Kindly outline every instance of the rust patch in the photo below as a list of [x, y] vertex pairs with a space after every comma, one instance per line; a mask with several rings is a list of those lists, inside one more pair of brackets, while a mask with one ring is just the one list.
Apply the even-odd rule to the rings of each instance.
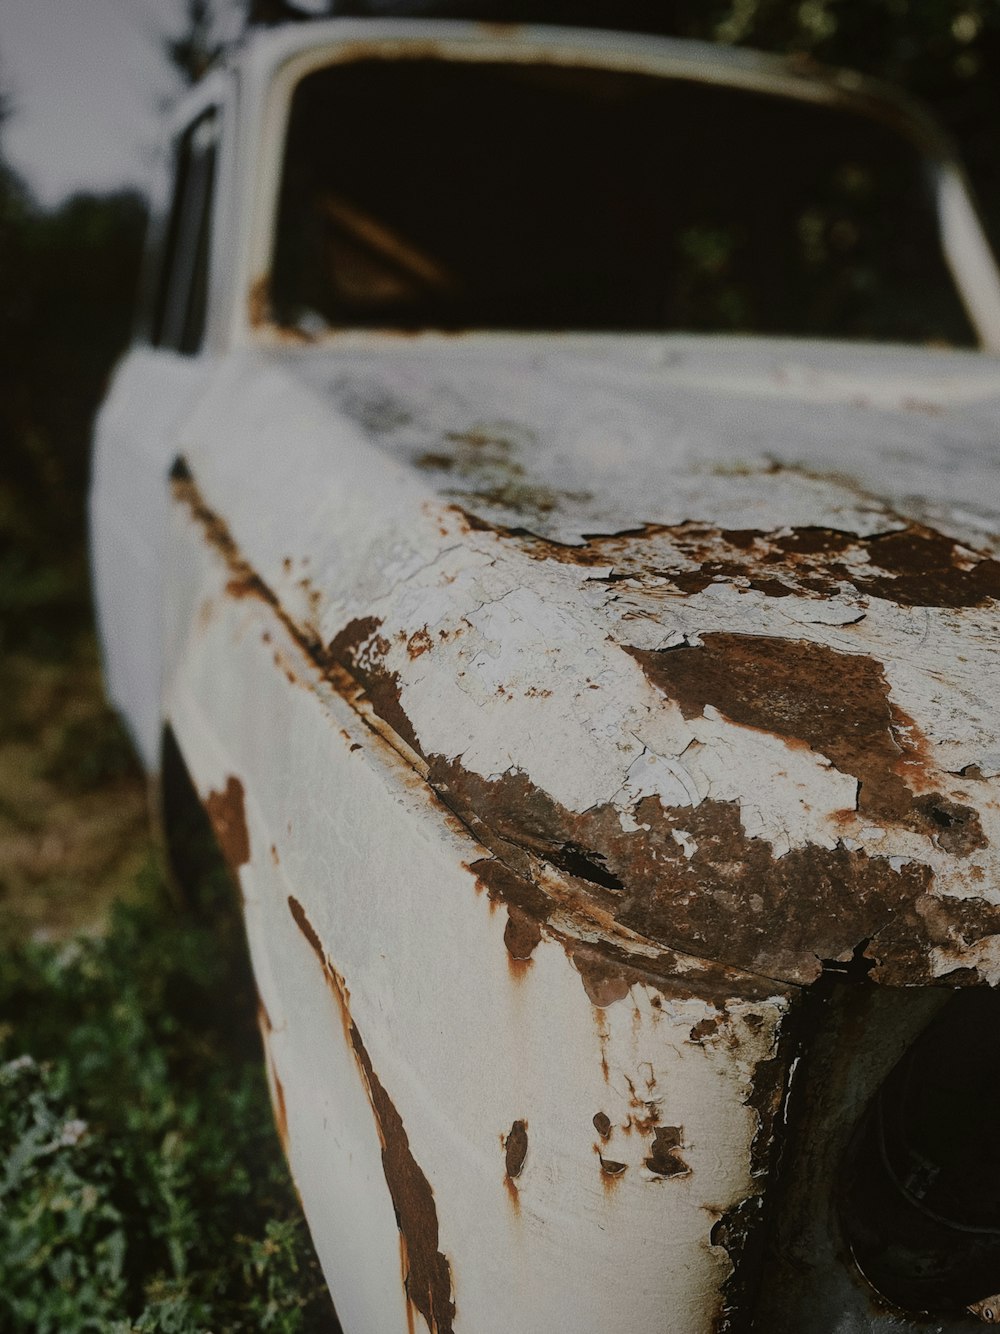
[[594, 1127], [603, 1139], [607, 1139], [611, 1133], [612, 1123], [606, 1113], [598, 1111], [592, 1119]]
[[[774, 859], [767, 844], [744, 835], [736, 803], [705, 801], [697, 807], [664, 808], [656, 798], [646, 798], [633, 813], [643, 830], [623, 832], [616, 807], [598, 806], [579, 814], [565, 810], [518, 772], [493, 781], [465, 772], [459, 762], [425, 756], [430, 789], [457, 822], [492, 854], [475, 865], [495, 904], [503, 900], [544, 923], [561, 904], [602, 934], [623, 927], [661, 945], [660, 956], [638, 960], [604, 938], [595, 952], [618, 977], [617, 991], [637, 980], [668, 995], [697, 993], [720, 1002], [735, 994], [761, 999], [774, 994], [773, 979], [800, 984], [814, 980], [825, 961], [851, 960], [861, 943], [867, 961], [878, 961], [872, 979], [892, 984], [933, 984], [928, 947], [970, 943], [1000, 932], [1000, 910], [988, 903], [929, 898], [930, 868], [911, 862], [895, 870], [886, 859], [839, 846], [831, 850], [810, 846]], [[874, 738], [848, 733], [830, 760], [858, 773], [867, 809], [898, 811], [900, 821], [922, 831], [956, 856], [983, 844], [976, 812], [933, 793], [916, 735], [891, 703], [881, 670], [871, 659], [827, 651], [834, 676], [844, 668], [862, 693], [874, 731], [875, 759], [865, 753]], [[377, 659], [380, 626], [373, 618], [355, 621], [325, 650], [288, 619], [276, 599], [242, 560], [224, 523], [203, 504], [182, 458], [172, 471], [175, 496], [186, 504], [234, 573], [259, 595], [346, 700], [358, 709], [361, 689], [367, 690], [373, 711], [420, 755], [415, 737], [399, 706], [398, 684]], [[764, 726], [804, 745], [823, 745], [836, 717], [837, 686], [809, 695], [809, 714], [804, 712], [804, 692], [791, 681], [787, 701], [756, 699], [745, 636], [716, 636], [716, 658], [745, 661], [730, 686], [717, 671], [721, 712], [740, 712], [749, 723], [758, 709]], [[831, 530], [800, 529], [769, 537], [745, 530], [729, 533], [732, 557], [770, 558], [772, 570], [835, 558], [857, 547], [858, 538]], [[987, 587], [989, 569], [972, 577], [982, 561], [948, 545], [956, 561], [967, 566], [963, 597]], [[596, 540], [592, 549], [562, 548], [567, 560], [607, 563], [606, 540]], [[625, 552], [652, 533], [663, 556], [667, 531], [646, 529], [615, 538]], [[903, 573], [907, 552], [898, 541], [878, 550]], [[587, 966], [588, 951], [550, 926], [546, 929]], [[532, 555], [551, 557], [553, 545], [522, 535]], [[681, 686], [695, 707], [701, 692], [693, 671]], [[688, 859], [672, 836], [682, 830], [698, 847]], [[713, 531], [686, 525], [687, 541], [702, 540]], [[694, 654], [700, 650], [670, 650], [655, 660]], [[947, 982], [974, 982], [977, 976], [967, 970]], [[924, 784], [918, 797], [904, 779]]]
[[[663, 807], [655, 796], [639, 802], [635, 815], [639, 830], [624, 832], [615, 806], [595, 806], [580, 814], [567, 811], [518, 772], [488, 781], [436, 756], [428, 766], [433, 787], [478, 838], [518, 867], [517, 874], [490, 862], [500, 897], [507, 898], [507, 887], [520, 894], [526, 912], [552, 911], [554, 888], [539, 889], [529, 877], [567, 845], [591, 849], [591, 858], [624, 886], [620, 891], [577, 877], [570, 880], [575, 912], [591, 911], [605, 926], [616, 923], [664, 945], [662, 958], [638, 961], [603, 940], [599, 948], [564, 940], [594, 1003], [605, 1005], [623, 998], [632, 982], [640, 981], [674, 995], [686, 989], [669, 979], [677, 964], [668, 951], [675, 949], [705, 961], [718, 960], [760, 977], [760, 997], [769, 994], [765, 977], [803, 985], [817, 978], [826, 960], [851, 959], [861, 941], [866, 959], [879, 962], [873, 978], [892, 984], [935, 983], [928, 962], [928, 947], [945, 943], [965, 922], [955, 901], [938, 900], [935, 935], [917, 907], [928, 895], [933, 875], [927, 866], [913, 861], [894, 869], [888, 860], [840, 845], [830, 850], [811, 845], [775, 858], [767, 843], [744, 834], [737, 803], [707, 800], [696, 807]], [[707, 967], [697, 984], [698, 994], [722, 999], [732, 994], [733, 976]], [[1000, 932], [1000, 909], [982, 903], [977, 922], [980, 937]], [[673, 837], [674, 829], [686, 831], [697, 849], [689, 858]], [[884, 780], [882, 803], [909, 789], [891, 783], [891, 774]], [[910, 792], [908, 817], [931, 826]], [[878, 760], [859, 765], [867, 774], [879, 774]], [[881, 764], [894, 752], [883, 738]], [[741, 993], [751, 997], [745, 975], [740, 982]], [[880, 719], [892, 719], [884, 700]]]
[[683, 1146], [683, 1128], [674, 1126], [657, 1126], [653, 1132], [653, 1141], [649, 1155], [645, 1160], [645, 1165], [649, 1171], [658, 1176], [668, 1178], [690, 1175], [691, 1170], [681, 1156], [679, 1151]]
[[642, 1134], [648, 1134], [656, 1129], [660, 1114], [660, 1106], [656, 1103], [651, 1102], [646, 1104], [646, 1112], [641, 1116], [633, 1113], [629, 1120], [628, 1131], [635, 1130]]
[[415, 458], [415, 465], [422, 470], [431, 470], [450, 471], [455, 465], [455, 459], [450, 455], [426, 450]]
[[476, 877], [478, 885], [485, 888], [490, 901], [495, 904], [502, 903], [520, 910], [523, 917], [532, 917], [541, 922], [546, 920], [552, 908], [551, 899], [531, 879], [519, 874], [499, 860], [491, 859], [480, 859], [470, 864], [469, 869]]
[[599, 950], [580, 945], [571, 950], [571, 959], [580, 975], [586, 993], [592, 1005], [602, 1009], [623, 999], [630, 993], [631, 979], [617, 961], [609, 959]]
[[425, 627], [410, 636], [407, 645], [408, 656], [412, 659], [416, 659], [431, 649], [433, 645], [429, 630]]
[[827, 756], [840, 771], [860, 780], [859, 808], [875, 818], [897, 819], [912, 810], [913, 794], [897, 771], [904, 758], [916, 759], [905, 741], [914, 724], [890, 704], [888, 686], [880, 665], [868, 656], [843, 653], [808, 641], [724, 633], [709, 633], [702, 636], [703, 646], [651, 652], [628, 648], [651, 682], [679, 705], [686, 718], [699, 717], [710, 704], [732, 722], [773, 734]]
[[563, 544], [462, 513], [469, 524], [518, 541], [531, 557], [582, 566], [615, 565], [611, 580], [643, 579], [650, 574], [669, 579], [680, 591], [694, 595], [713, 582], [732, 582], [777, 598], [797, 594], [822, 598], [847, 593], [880, 598], [904, 606], [963, 608], [981, 606], [1000, 598], [1000, 561], [965, 547], [932, 528], [917, 523], [865, 538], [847, 531], [816, 527], [803, 527], [779, 530], [726, 530], [693, 522], [674, 526], [648, 524], [615, 534], [586, 536], [582, 545]]
[[659, 1125], [660, 1109], [659, 1105], [653, 1101], [643, 1101], [636, 1096], [634, 1088], [630, 1084], [631, 1092], [631, 1105], [634, 1109], [630, 1115], [624, 1129], [628, 1133], [636, 1132], [647, 1135], [656, 1131]]
[[515, 1120], [505, 1140], [505, 1169], [506, 1177], [513, 1182], [521, 1173], [528, 1149], [527, 1123], [523, 1120]]
[[974, 851], [988, 846], [988, 841], [982, 829], [979, 815], [972, 807], [945, 799], [940, 793], [934, 792], [914, 801], [914, 808], [926, 823], [926, 828], [932, 831], [935, 843], [956, 857], [967, 857]]
[[186, 459], [181, 455], [176, 455], [168, 471], [168, 480], [173, 484], [193, 486], [193, 476]]
[[709, 704], [734, 723], [771, 733], [827, 757], [839, 771], [859, 779], [858, 810], [876, 822], [892, 821], [933, 837], [947, 850], [962, 856], [986, 845], [977, 813], [971, 807], [954, 805], [935, 792], [918, 799], [910, 783], [925, 779], [926, 764], [915, 742], [919, 734], [913, 721], [892, 703], [881, 665], [867, 655], [845, 653], [808, 641], [720, 632], [702, 635], [702, 646], [650, 651], [628, 648], [652, 684], [678, 704], [686, 717], [699, 717]]
[[[573, 492], [552, 488], [536, 483], [527, 483], [517, 480], [517, 474], [524, 470], [511, 468], [515, 479], [500, 484], [480, 486], [473, 490], [450, 489], [444, 494], [510, 511], [519, 511], [527, 518], [534, 517], [536, 521], [552, 513], [562, 504], [573, 502], [585, 503], [593, 498], [589, 492]], [[487, 521], [480, 525], [485, 528], [493, 528]]]
[[874, 571], [870, 577], [859, 576], [855, 581], [859, 591], [911, 606], [967, 607], [980, 605], [1000, 597], [1000, 563], [990, 558], [982, 558], [935, 530], [916, 526], [874, 538], [867, 545], [867, 555]]
[[716, 1036], [721, 1019], [717, 1016], [709, 1018], [700, 1021], [691, 1028], [689, 1036], [690, 1041], [696, 1044], [703, 1044], [708, 1039]]
[[227, 864], [234, 873], [250, 861], [250, 840], [245, 814], [245, 795], [242, 782], [235, 776], [229, 775], [223, 792], [210, 792], [204, 804], [218, 843]]
[[606, 1185], [615, 1184], [623, 1176], [627, 1169], [627, 1164], [607, 1158], [598, 1152], [601, 1175]]
[[[968, 949], [983, 937], [983, 919], [996, 920], [996, 911], [990, 903], [978, 897], [971, 896], [966, 898], [934, 897], [922, 901], [915, 905], [932, 942], [946, 948]], [[977, 981], [975, 971], [968, 975], [965, 970], [955, 970], [939, 980], [950, 986], [968, 985]]]
[[452, 1334], [455, 1311], [450, 1264], [439, 1248], [439, 1229], [433, 1193], [429, 1183], [413, 1157], [402, 1120], [373, 1070], [366, 1049], [352, 1023], [352, 1043], [367, 1083], [382, 1142], [382, 1163], [405, 1250], [406, 1270], [405, 1284], [408, 1298], [425, 1319], [432, 1334]]
[[326, 979], [338, 1003], [348, 1040], [361, 1074], [375, 1120], [381, 1146], [382, 1163], [400, 1234], [406, 1296], [423, 1317], [432, 1334], [452, 1334], [455, 1309], [451, 1271], [447, 1258], [439, 1251], [439, 1228], [433, 1190], [411, 1152], [405, 1127], [392, 1101], [377, 1076], [349, 1008], [349, 994], [341, 976], [335, 971], [305, 910], [295, 897], [287, 896], [291, 915], [319, 960]]
[[533, 951], [541, 939], [542, 932], [539, 920], [513, 904], [507, 904], [508, 919], [504, 934], [504, 940], [515, 976], [520, 975], [526, 967], [530, 965]]
[[377, 618], [369, 616], [351, 621], [339, 632], [327, 647], [326, 658], [347, 671], [361, 684], [374, 712], [412, 749], [419, 753], [419, 745], [411, 724], [401, 706], [398, 676], [384, 667], [383, 660], [389, 649], [389, 642], [379, 634], [381, 623]]

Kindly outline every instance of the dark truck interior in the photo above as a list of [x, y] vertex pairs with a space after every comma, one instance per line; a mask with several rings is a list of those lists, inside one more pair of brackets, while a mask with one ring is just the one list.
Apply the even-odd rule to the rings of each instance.
[[341, 62], [307, 76], [295, 92], [289, 124], [270, 295], [270, 314], [279, 324], [307, 332], [346, 327], [747, 332], [969, 345], [975, 341], [941, 254], [928, 163], [894, 126], [850, 110], [696, 81], [557, 64], [474, 63], [422, 57]]

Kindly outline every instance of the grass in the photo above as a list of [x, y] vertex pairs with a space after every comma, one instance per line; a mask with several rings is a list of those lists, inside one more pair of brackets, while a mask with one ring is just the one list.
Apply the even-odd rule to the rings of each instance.
[[18, 635], [0, 663], [0, 1052], [0, 1333], [5, 1334], [187, 1334], [270, 1331], [276, 1334], [332, 1334], [338, 1327], [274, 1130], [255, 1019], [256, 998], [234, 891], [220, 862], [195, 861], [205, 869], [185, 908], [169, 893], [149, 831], [145, 783], [119, 725], [103, 701], [93, 634], [73, 617], [47, 636], [52, 620], [38, 602], [31, 636]]
[[268, 1330], [286, 1334], [335, 1329], [332, 1310], [273, 1129], [253, 1018], [252, 989], [236, 915], [217, 904], [207, 915], [173, 908], [155, 868], [148, 865], [133, 903], [114, 905], [106, 933], [65, 943], [27, 943], [8, 952], [0, 989], [0, 1329], [45, 1334], [133, 1330], [170, 1332]]
[[84, 511], [89, 423], [127, 332], [142, 226], [142, 207], [133, 196], [77, 197], [49, 214], [36, 207], [4, 165], [0, 153], [0, 319], [6, 356], [0, 360], [0, 798], [0, 1334], [140, 1334], [335, 1333], [335, 1319], [272, 1122], [242, 924], [229, 880], [202, 857], [186, 908], [168, 890], [150, 831], [146, 783], [121, 727], [104, 701], [88, 591]]

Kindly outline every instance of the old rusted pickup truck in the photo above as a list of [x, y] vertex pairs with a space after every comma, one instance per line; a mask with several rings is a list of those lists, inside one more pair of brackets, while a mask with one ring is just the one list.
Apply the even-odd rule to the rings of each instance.
[[1000, 493], [1000, 281], [960, 169], [938, 131], [902, 99], [865, 81], [694, 43], [570, 30], [342, 19], [281, 27], [247, 39], [192, 93], [177, 117], [149, 283], [145, 333], [121, 364], [97, 425], [92, 495], [93, 561], [109, 688], [149, 769], [186, 768], [243, 894], [276, 1119], [346, 1334], [470, 1334], [955, 1331], [996, 1318], [1000, 1278], [1000, 1002]]

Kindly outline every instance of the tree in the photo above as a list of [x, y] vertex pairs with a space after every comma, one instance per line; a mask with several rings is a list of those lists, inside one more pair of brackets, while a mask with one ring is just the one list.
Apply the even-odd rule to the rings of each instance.
[[217, 17], [215, 6], [211, 0], [186, 0], [184, 14], [184, 27], [178, 36], [164, 38], [162, 42], [163, 49], [170, 64], [187, 85], [193, 85], [203, 77], [220, 52], [220, 45], [215, 36]]

